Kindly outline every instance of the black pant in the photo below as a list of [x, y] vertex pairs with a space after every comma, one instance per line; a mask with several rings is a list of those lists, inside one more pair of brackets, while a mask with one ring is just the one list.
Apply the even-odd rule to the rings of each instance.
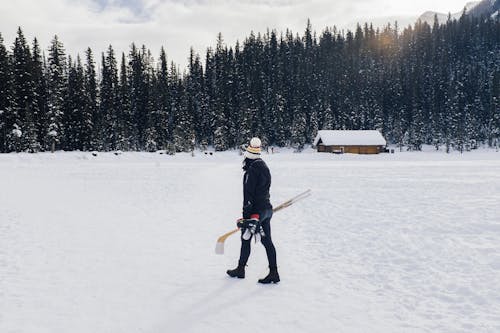
[[[270, 268], [277, 268], [276, 257], [276, 252], [271, 236], [271, 231], [270, 222], [273, 214], [272, 209], [268, 209], [259, 213], [260, 216], [261, 226], [265, 234], [265, 236], [261, 238], [261, 242], [265, 248]], [[240, 254], [239, 265], [245, 266], [247, 262], [250, 255], [251, 249], [251, 242], [252, 238], [248, 240], [243, 240], [243, 231], [242, 229], [241, 240], [242, 241]]]

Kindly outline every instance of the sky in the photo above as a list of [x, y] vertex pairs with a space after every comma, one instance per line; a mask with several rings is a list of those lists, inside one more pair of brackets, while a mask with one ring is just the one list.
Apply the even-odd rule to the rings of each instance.
[[215, 45], [217, 34], [221, 32], [226, 44], [232, 46], [239, 40], [243, 40], [251, 32], [265, 32], [268, 28], [284, 32], [287, 28], [302, 35], [309, 17], [314, 30], [319, 33], [326, 27], [336, 26], [342, 29], [351, 29], [359, 22], [370, 21], [377, 25], [398, 20], [400, 26], [411, 23], [422, 13], [429, 10], [446, 13], [459, 11], [464, 7], [467, 0], [414, 0], [410, 1], [390, 0], [173, 0], [0, 0], [0, 32], [4, 39], [4, 44], [10, 48], [13, 43], [18, 26], [22, 27], [25, 35], [30, 41], [36, 36], [41, 46], [46, 50], [54, 35], [58, 35], [69, 55], [83, 54], [87, 47], [91, 47], [97, 60], [110, 43], [118, 54], [127, 53], [132, 42], [148, 47], [156, 59], [159, 54], [161, 46], [165, 48], [169, 61], [174, 61], [183, 70], [186, 66], [190, 47], [203, 56], [207, 47]]

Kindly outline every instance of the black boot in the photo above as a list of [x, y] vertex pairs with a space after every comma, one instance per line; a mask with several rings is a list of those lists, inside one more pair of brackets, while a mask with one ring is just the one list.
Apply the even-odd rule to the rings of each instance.
[[245, 278], [245, 266], [243, 265], [238, 265], [238, 267], [232, 270], [227, 270], [227, 274], [231, 277], [236, 277], [241, 279]]
[[276, 267], [272, 267], [274, 268], [270, 268], [270, 272], [265, 278], [261, 279], [258, 280], [259, 283], [265, 284], [276, 283], [280, 282], [280, 278]]

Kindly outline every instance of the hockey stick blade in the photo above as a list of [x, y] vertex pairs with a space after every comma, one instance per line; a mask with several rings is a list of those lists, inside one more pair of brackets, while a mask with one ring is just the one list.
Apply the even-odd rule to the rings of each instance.
[[224, 243], [227, 238], [241, 229], [237, 228], [221, 236], [217, 239], [216, 248], [215, 250], [216, 254], [224, 254]]
[[224, 253], [224, 242], [217, 242], [216, 244], [215, 253], [219, 255], [223, 255]]

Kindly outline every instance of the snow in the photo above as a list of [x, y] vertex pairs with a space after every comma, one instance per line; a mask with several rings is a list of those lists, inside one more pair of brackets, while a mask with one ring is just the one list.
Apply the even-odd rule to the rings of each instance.
[[[433, 24], [435, 15], [439, 16], [438, 17], [438, 20], [441, 24], [446, 22], [448, 18], [448, 14], [431, 11], [425, 11], [419, 18], [420, 21], [426, 22], [432, 25]], [[469, 12], [481, 2], [482, 1], [473, 1], [466, 3], [465, 7], [464, 7], [467, 13]], [[461, 17], [463, 13], [463, 9], [461, 9], [461, 10], [455, 13], [451, 14], [451, 19], [457, 19], [457, 20]]]
[[465, 9], [467, 13], [469, 11], [478, 5], [481, 1], [471, 1], [467, 3], [466, 2]]
[[12, 129], [12, 135], [17, 138], [20, 138], [22, 136], [22, 132], [18, 127], [14, 127], [16, 128]]
[[254, 244], [245, 280], [227, 278], [224, 271], [236, 265], [240, 242], [235, 235], [227, 240], [224, 257], [213, 254], [217, 237], [233, 228], [241, 210], [241, 157], [235, 152], [173, 156], [147, 153], [101, 153], [95, 157], [88, 153], [0, 154], [0, 332], [230, 332], [500, 332], [500, 153], [493, 150], [479, 150], [467, 153], [413, 152], [373, 155], [337, 155], [316, 153], [309, 149], [299, 155], [283, 149], [277, 154], [263, 155], [273, 174], [272, 201], [276, 205], [310, 187], [312, 196], [276, 214], [272, 222], [273, 237], [277, 248], [281, 284], [263, 287], [255, 282], [267, 273], [265, 251], [261, 245]]
[[320, 139], [324, 145], [339, 145], [343, 146], [356, 145], [369, 145], [384, 146], [386, 145], [386, 141], [383, 137], [379, 131], [373, 130], [320, 130], [317, 135], [315, 139], [313, 144], [317, 145]]

